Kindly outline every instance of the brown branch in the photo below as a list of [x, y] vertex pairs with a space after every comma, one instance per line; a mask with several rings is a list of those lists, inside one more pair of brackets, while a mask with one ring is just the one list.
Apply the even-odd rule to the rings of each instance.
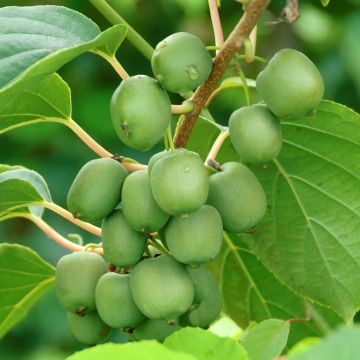
[[186, 146], [192, 130], [202, 109], [225, 71], [230, 61], [235, 54], [241, 47], [245, 39], [248, 38], [252, 30], [256, 25], [261, 15], [266, 8], [270, 0], [254, 0], [244, 7], [244, 13], [239, 22], [227, 39], [221, 50], [214, 59], [213, 69], [209, 77], [204, 84], [199, 87], [194, 94], [191, 100], [195, 107], [194, 111], [186, 115], [185, 116], [175, 136], [174, 143], [175, 147], [182, 147]]

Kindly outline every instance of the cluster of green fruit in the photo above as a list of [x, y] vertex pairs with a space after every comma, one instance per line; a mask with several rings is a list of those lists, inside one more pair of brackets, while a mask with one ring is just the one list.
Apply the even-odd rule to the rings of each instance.
[[[122, 329], [136, 340], [154, 338], [160, 341], [181, 326], [193, 326], [208, 327], [220, 313], [222, 305], [221, 294], [214, 278], [204, 265], [219, 255], [224, 231], [239, 233], [254, 227], [265, 214], [267, 206], [265, 193], [259, 181], [247, 166], [239, 162], [229, 162], [216, 169], [208, 169], [198, 154], [184, 149], [174, 149], [157, 153], [149, 160], [147, 169], [129, 173], [116, 158], [104, 158], [90, 161], [80, 170], [71, 187], [68, 196], [68, 207], [75, 217], [88, 222], [102, 221], [102, 244], [105, 257], [109, 263], [108, 267], [101, 256], [93, 252], [81, 252], [64, 256], [57, 265], [56, 284], [58, 299], [68, 313], [69, 326], [76, 337], [84, 343], [95, 344], [105, 339], [113, 328]], [[171, 106], [168, 96], [159, 83], [168, 90], [183, 94], [197, 87], [209, 76], [212, 66], [211, 58], [202, 42], [191, 34], [177, 33], [157, 45], [152, 64], [157, 80], [144, 76], [135, 76], [124, 81], [115, 92], [111, 104], [113, 122], [120, 139], [129, 146], [141, 150], [148, 150], [162, 137], [171, 120]], [[257, 88], [266, 104], [243, 107], [232, 114], [229, 123], [229, 131], [233, 146], [244, 163], [263, 163], [276, 157], [281, 149], [282, 139], [279, 118], [294, 118], [308, 113], [314, 109], [322, 98], [323, 84], [319, 72], [307, 57], [295, 50], [281, 50], [270, 62], [257, 79]]]

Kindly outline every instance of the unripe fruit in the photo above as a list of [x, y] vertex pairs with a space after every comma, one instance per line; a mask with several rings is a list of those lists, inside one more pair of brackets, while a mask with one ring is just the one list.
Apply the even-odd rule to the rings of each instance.
[[166, 337], [170, 335], [174, 332], [180, 329], [178, 323], [173, 324], [169, 324], [167, 321], [163, 320], [146, 319], [146, 320], [139, 324], [135, 329], [133, 333], [135, 339], [139, 341], [142, 340], [147, 340], [152, 339], [156, 340], [160, 342], [164, 341]]
[[93, 252], [76, 252], [62, 257], [57, 264], [56, 269], [56, 281], [55, 285], [58, 299], [61, 305], [69, 312], [75, 314], [84, 314], [95, 309], [95, 289], [99, 279], [107, 270], [105, 262], [101, 256]]
[[166, 244], [174, 258], [180, 262], [185, 264], [194, 265], [204, 263], [214, 259], [219, 252], [221, 247], [223, 236], [223, 230], [221, 217], [218, 211], [213, 207], [209, 205], [203, 205], [201, 208], [187, 215], [174, 217], [170, 220], [165, 229], [165, 234]]
[[245, 165], [235, 162], [224, 163], [219, 172], [210, 176], [210, 188], [209, 192], [208, 203], [216, 208], [222, 217], [224, 229], [231, 232], [241, 232], [250, 228], [258, 223], [264, 215], [267, 207], [266, 197], [263, 189], [260, 183], [254, 174]]
[[207, 172], [199, 155], [193, 152], [183, 149], [175, 151], [155, 162], [150, 175], [151, 188], [155, 199], [161, 209], [172, 215], [179, 215], [189, 213], [198, 209], [205, 203], [208, 194], [209, 186], [209, 181]]
[[213, 276], [207, 268], [203, 266], [196, 268], [187, 267], [187, 270], [194, 284], [195, 293], [194, 294], [193, 309], [182, 316], [181, 321], [186, 324], [192, 326], [196, 326], [206, 328], [219, 316], [222, 308], [222, 297], [218, 285]]
[[160, 140], [161, 140], [166, 129], [169, 125], [172, 117], [170, 100], [167, 94], [159, 85], [155, 79], [144, 75], [137, 75], [122, 81], [112, 96], [110, 108], [112, 120], [115, 130], [121, 141], [128, 146], [137, 150], [146, 151], [150, 149]]
[[138, 262], [141, 258], [144, 252], [146, 243], [146, 237], [142, 234], [133, 230], [127, 222], [121, 210], [116, 210], [102, 221], [102, 241], [104, 253], [109, 262], [114, 265], [121, 268], [128, 267]]
[[198, 38], [190, 33], [180, 32], [171, 35], [166, 38], [157, 45], [151, 61], [153, 72], [158, 81], [169, 91], [182, 94], [194, 89], [204, 82], [210, 74], [212, 69], [212, 60], [210, 55], [203, 42]]
[[116, 206], [120, 202], [122, 185], [127, 175], [126, 169], [117, 161], [111, 158], [102, 158], [90, 161], [82, 167], [73, 182], [69, 191], [67, 199], [67, 205], [69, 210], [75, 217], [85, 221], [96, 222], [107, 216]]
[[169, 150], [164, 150], [155, 154], [149, 159], [148, 164], [148, 172], [149, 176], [150, 176], [152, 169], [156, 162], [161, 159], [173, 153]]
[[184, 266], [179, 263], [170, 256], [165, 255], [154, 258], [146, 259], [137, 264], [131, 273], [130, 280], [130, 288], [135, 302], [141, 312], [151, 319], [158, 319], [173, 320], [177, 318], [188, 310], [192, 303], [194, 294], [194, 287], [190, 278]]
[[319, 71], [309, 58], [300, 52], [292, 49], [284, 49], [275, 54], [263, 71], [257, 76], [256, 83], [257, 90], [266, 104], [275, 115], [280, 118], [292, 118], [305, 115], [315, 108], [323, 98], [324, 88], [323, 80]]
[[146, 318], [140, 311], [133, 300], [130, 290], [130, 274], [120, 274], [113, 272], [103, 275], [99, 280], [96, 289], [95, 298], [96, 296], [96, 307], [100, 317], [106, 324], [114, 328], [120, 328], [134, 326]]
[[71, 313], [67, 313], [67, 318], [69, 327], [72, 333], [77, 340], [88, 345], [94, 345], [103, 341], [109, 336], [111, 332], [111, 328], [103, 322], [96, 311], [94, 311], [83, 316], [79, 316]]
[[232, 143], [236, 151], [242, 160], [246, 162], [253, 163], [266, 162], [271, 160], [279, 154], [282, 144], [282, 133], [279, 120], [271, 113], [267, 106], [263, 105], [252, 105], [250, 106], [245, 106], [232, 113], [229, 122], [229, 131]]
[[122, 203], [123, 213], [130, 226], [136, 231], [149, 233], [160, 230], [165, 225], [169, 218], [169, 215], [160, 208], [156, 202], [153, 196], [150, 184], [150, 181], [147, 170], [140, 170], [142, 171], [137, 171], [129, 175], [125, 181], [122, 190]]

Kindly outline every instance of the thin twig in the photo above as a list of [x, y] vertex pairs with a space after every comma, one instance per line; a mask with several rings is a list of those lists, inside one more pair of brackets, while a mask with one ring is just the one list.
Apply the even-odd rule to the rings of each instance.
[[[220, 18], [217, 4], [216, 0], [208, 0], [209, 7], [210, 13], [213, 29], [216, 47], [221, 48], [224, 43], [224, 37]], [[220, 52], [217, 48], [216, 53]]]
[[250, 4], [245, 7], [244, 13], [239, 22], [234, 29], [215, 58], [214, 61], [213, 69], [207, 81], [198, 88], [191, 99], [195, 106], [194, 112], [186, 115], [179, 127], [179, 131], [175, 135], [174, 143], [176, 147], [185, 147], [190, 136], [192, 130], [203, 107], [227, 68], [230, 61], [234, 55], [241, 47], [245, 39], [248, 38], [252, 30], [256, 25], [261, 15], [268, 5], [268, 0], [253, 0]]

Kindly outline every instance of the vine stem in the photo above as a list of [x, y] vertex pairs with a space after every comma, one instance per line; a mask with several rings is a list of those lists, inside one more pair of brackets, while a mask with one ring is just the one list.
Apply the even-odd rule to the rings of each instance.
[[52, 211], [81, 228], [97, 236], [101, 237], [101, 228], [98, 227], [86, 222], [84, 222], [78, 219], [75, 219], [73, 215], [68, 211], [60, 206], [54, 203], [50, 202], [43, 202], [38, 205], [43, 206]]
[[129, 78], [129, 75], [120, 63], [115, 56], [111, 56], [104, 52], [100, 50], [93, 50], [93, 53], [97, 54], [106, 60], [114, 69], [118, 74], [122, 80], [125, 80]]
[[[74, 121], [74, 120], [70, 119], [65, 121], [60, 122], [62, 123], [70, 128], [88, 147], [101, 157], [110, 157], [114, 156], [99, 144], [83, 129]], [[147, 166], [142, 164], [124, 161], [120, 163], [129, 171], [134, 171], [147, 169]]]
[[[44, 234], [48, 236], [49, 238], [63, 247], [67, 249], [75, 252], [84, 251], [85, 247], [74, 243], [70, 241], [64, 237], [55, 230], [48, 224], [38, 216], [25, 214], [22, 216], [30, 220], [42, 230]], [[103, 248], [91, 248], [91, 251], [97, 252], [98, 254], [103, 255]]]
[[147, 59], [151, 60], [154, 50], [152, 46], [131, 26], [127, 22], [127, 21], [118, 14], [105, 0], [89, 0], [97, 9], [110, 23], [114, 24], [124, 24], [127, 28], [127, 32], [126, 37], [130, 43], [142, 53]]
[[[221, 48], [221, 47], [224, 43], [224, 37], [220, 18], [218, 8], [217, 1], [215, 0], [208, 0], [210, 15], [212, 23], [216, 47]], [[216, 53], [220, 52], [217, 48]]]
[[222, 146], [224, 142], [229, 135], [229, 131], [227, 130], [225, 130], [220, 133], [215, 141], [212, 146], [208, 154], [204, 164], [207, 166], [209, 162], [214, 161], [215, 161], [216, 157]]
[[192, 130], [207, 100], [212, 93], [227, 68], [230, 61], [235, 54], [241, 47], [244, 40], [248, 38], [252, 30], [256, 25], [261, 15], [267, 7], [269, 0], [253, 0], [248, 4], [244, 6], [244, 13], [239, 22], [227, 39], [219, 52], [214, 59], [212, 72], [207, 80], [200, 86], [196, 90], [191, 100], [194, 104], [195, 108], [193, 112], [186, 114], [175, 135], [174, 143], [176, 147], [185, 147], [190, 136]]

